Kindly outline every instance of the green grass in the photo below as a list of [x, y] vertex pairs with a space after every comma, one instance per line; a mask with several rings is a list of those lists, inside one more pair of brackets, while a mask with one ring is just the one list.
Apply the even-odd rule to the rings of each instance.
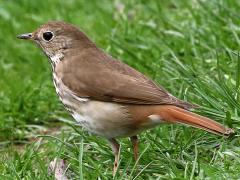
[[[235, 0], [230, 1], [220, 0], [205, 1], [199, 0], [173, 0], [153, 1], [125, 0], [121, 3], [126, 7], [121, 13], [116, 2], [120, 2], [107, 0], [97, 1], [72, 0], [66, 1], [32, 1], [28, 0], [10, 1], [0, 0], [0, 76], [0, 152], [0, 179], [53, 179], [48, 173], [48, 163], [56, 157], [64, 159], [69, 166], [68, 172], [73, 179], [112, 179], [112, 164], [114, 158], [106, 141], [102, 138], [91, 135], [74, 125], [74, 122], [59, 102], [52, 84], [50, 68], [47, 59], [36, 46], [29, 42], [24, 42], [15, 38], [17, 34], [32, 31], [42, 24], [50, 20], [63, 20], [74, 24], [80, 27], [103, 49], [115, 57], [120, 59], [152, 78], [177, 97], [200, 105], [201, 109], [195, 110], [200, 114], [205, 115], [229, 126], [238, 131], [240, 127], [240, 105], [239, 101], [240, 77], [240, 63], [239, 48], [240, 42], [239, 1]], [[142, 152], [138, 167], [134, 165], [133, 156], [130, 142], [126, 139], [121, 139], [121, 162], [116, 179], [239, 179], [240, 165], [240, 139], [238, 135], [233, 138], [226, 139], [195, 129], [178, 125], [159, 127], [141, 134], [140, 152]], [[50, 135], [43, 135], [46, 130], [51, 131]]]

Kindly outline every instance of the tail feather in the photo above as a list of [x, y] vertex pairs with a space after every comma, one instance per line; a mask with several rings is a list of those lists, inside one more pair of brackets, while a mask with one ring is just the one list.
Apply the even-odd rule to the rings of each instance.
[[175, 106], [165, 106], [161, 108], [161, 112], [159, 113], [164, 120], [175, 123], [180, 123], [185, 124], [198, 128], [202, 129], [215, 134], [222, 135], [229, 135], [235, 132], [234, 131], [233, 129], [224, 127], [222, 124], [221, 124], [208, 118], [201, 116], [183, 109]]

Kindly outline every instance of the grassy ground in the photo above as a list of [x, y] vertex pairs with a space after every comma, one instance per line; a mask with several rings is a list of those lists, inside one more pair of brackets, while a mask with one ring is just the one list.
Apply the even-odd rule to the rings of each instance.
[[[239, 96], [240, 74], [240, 62], [238, 50], [240, 43], [239, 9], [240, 3], [236, 0], [229, 1], [221, 0], [204, 1], [200, 0], [186, 0], [140, 1], [136, 0], [112, 1], [108, 0], [96, 1], [73, 0], [65, 1], [33, 1], [29, 0], [9, 1], [0, 0], [0, 72], [1, 76], [0, 81], [0, 179], [53, 179], [48, 174], [48, 163], [56, 157], [64, 159], [69, 166], [68, 172], [73, 179], [112, 179], [112, 165], [113, 157], [110, 149], [104, 139], [91, 135], [77, 127], [59, 102], [54, 90], [51, 80], [50, 67], [46, 58], [37, 47], [30, 43], [17, 40], [15, 35], [26, 32], [30, 32], [42, 24], [50, 20], [63, 20], [74, 24], [80, 27], [103, 49], [149, 76], [162, 85], [173, 94], [180, 98], [200, 105], [201, 107], [197, 112], [212, 118], [231, 127], [238, 131], [240, 124], [239, 114], [240, 110]], [[118, 175], [114, 179], [236, 179], [240, 177], [240, 139], [238, 135], [228, 139], [220, 137], [195, 129], [176, 125], [177, 126], [162, 126], [142, 134], [140, 147], [141, 153], [138, 169], [134, 165], [130, 142], [126, 139], [121, 139], [121, 162]]]

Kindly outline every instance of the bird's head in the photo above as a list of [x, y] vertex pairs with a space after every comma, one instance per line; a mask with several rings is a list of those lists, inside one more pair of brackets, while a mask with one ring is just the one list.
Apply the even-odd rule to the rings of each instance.
[[49, 22], [39, 27], [38, 29], [31, 33], [26, 33], [16, 36], [20, 39], [31, 40], [35, 42], [41, 47], [44, 52], [50, 59], [55, 56], [59, 54], [63, 54], [65, 51], [69, 50], [69, 51], [73, 50], [80, 51], [87, 47], [94, 46], [94, 42], [93, 44], [86, 35], [76, 27], [70, 24], [64, 22], [58, 21], [52, 21], [54, 22]]

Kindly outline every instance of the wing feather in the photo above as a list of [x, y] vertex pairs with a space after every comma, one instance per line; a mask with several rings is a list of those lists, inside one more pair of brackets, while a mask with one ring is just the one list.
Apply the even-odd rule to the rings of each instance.
[[158, 86], [151, 80], [139, 72], [129, 66], [125, 64], [120, 61], [115, 60], [98, 49], [90, 49], [78, 55], [65, 58], [57, 68], [57, 73], [59, 73], [61, 77], [64, 84], [70, 89], [79, 97], [88, 97], [95, 100], [132, 104], [172, 104], [180, 107], [187, 108], [191, 108], [194, 106], [184, 101], [179, 100], [170, 94], [164, 89], [162, 87]]

